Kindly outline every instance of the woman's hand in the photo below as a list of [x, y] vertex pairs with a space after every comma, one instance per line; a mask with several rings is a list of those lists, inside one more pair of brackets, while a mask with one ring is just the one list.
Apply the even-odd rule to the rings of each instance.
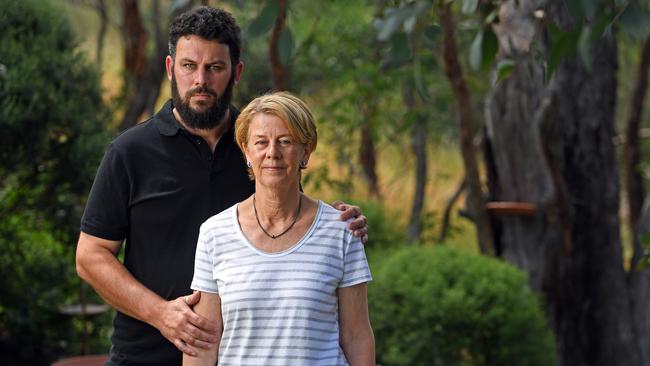
[[367, 219], [362, 213], [360, 207], [344, 203], [344, 202], [337, 200], [332, 203], [333, 207], [342, 212], [340, 218], [341, 221], [346, 221], [351, 218], [355, 219], [349, 223], [348, 228], [352, 231], [354, 236], [361, 239], [362, 243], [366, 244], [368, 240], [368, 226]]

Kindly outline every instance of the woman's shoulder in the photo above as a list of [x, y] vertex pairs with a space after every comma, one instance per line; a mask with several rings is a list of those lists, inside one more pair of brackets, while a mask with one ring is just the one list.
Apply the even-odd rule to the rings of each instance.
[[341, 221], [340, 216], [342, 212], [338, 210], [332, 206], [322, 201], [318, 201], [320, 206], [319, 220], [322, 224], [323, 227], [344, 231], [348, 231], [347, 224], [353, 220]]
[[233, 219], [233, 215], [235, 214], [238, 203], [221, 212], [207, 219], [201, 226], [201, 231], [205, 231], [209, 230], [211, 231], [215, 229], [226, 229], [234, 224]]

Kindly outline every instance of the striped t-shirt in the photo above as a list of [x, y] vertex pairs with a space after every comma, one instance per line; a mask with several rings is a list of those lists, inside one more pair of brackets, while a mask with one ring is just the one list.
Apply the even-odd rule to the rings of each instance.
[[212, 293], [219, 293], [222, 303], [223, 333], [219, 350], [219, 365], [348, 365], [339, 343], [338, 305], [337, 288], [350, 286], [372, 280], [362, 244], [346, 227], [346, 223], [339, 220], [340, 212], [321, 201], [313, 223], [302, 239], [288, 250], [275, 253], [265, 252], [252, 245], [244, 236], [238, 222], [236, 205], [209, 219], [201, 227], [197, 247], [192, 289]]

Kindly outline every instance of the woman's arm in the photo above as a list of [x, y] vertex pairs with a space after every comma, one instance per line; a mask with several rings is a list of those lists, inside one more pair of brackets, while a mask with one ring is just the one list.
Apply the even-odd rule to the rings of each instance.
[[352, 286], [338, 289], [340, 336], [339, 341], [348, 362], [352, 366], [375, 366], [375, 350], [374, 337], [369, 319], [367, 300], [367, 283], [362, 283]]
[[197, 356], [190, 356], [186, 354], [183, 354], [183, 366], [200, 366], [207, 365], [212, 366], [216, 365], [221, 337], [223, 330], [223, 324], [221, 310], [221, 302], [219, 294], [202, 292], [199, 302], [195, 305], [193, 310], [197, 314], [217, 323], [219, 328], [218, 332], [219, 338], [216, 343], [216, 346], [209, 349], [195, 349]]

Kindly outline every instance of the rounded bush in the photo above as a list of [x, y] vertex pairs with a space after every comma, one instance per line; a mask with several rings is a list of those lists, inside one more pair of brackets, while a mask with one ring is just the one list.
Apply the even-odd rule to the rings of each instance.
[[443, 247], [412, 247], [390, 252], [392, 257], [372, 266], [374, 280], [369, 287], [370, 314], [376, 340], [377, 362], [382, 365], [516, 365], [520, 366], [553, 365], [555, 358], [554, 341], [545, 319], [539, 300], [527, 286], [525, 274], [512, 266], [496, 260]]

